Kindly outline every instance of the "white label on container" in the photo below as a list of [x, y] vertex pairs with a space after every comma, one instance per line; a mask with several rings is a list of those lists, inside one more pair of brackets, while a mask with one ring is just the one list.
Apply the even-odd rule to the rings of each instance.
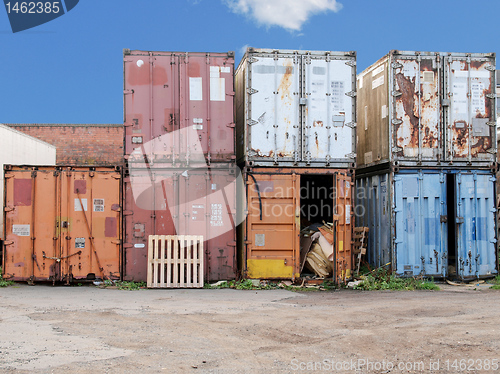
[[365, 164], [369, 164], [373, 162], [372, 151], [368, 152], [367, 151], [364, 155], [364, 160]]
[[265, 246], [265, 234], [255, 234], [255, 246], [261, 246], [261, 247]]
[[211, 184], [211, 188], [212, 190], [216, 190], [217, 189], [217, 185], [215, 184]]
[[193, 125], [193, 129], [198, 130], [203, 130], [203, 125]]
[[345, 214], [345, 222], [347, 225], [351, 223], [351, 205], [346, 205]]
[[[490, 79], [491, 77], [491, 73], [487, 71], [470, 71], [470, 77], [473, 78], [477, 78]], [[454, 76], [455, 74], [455, 77], [463, 78], [467, 78], [469, 76], [469, 72], [467, 71], [455, 71]]]
[[221, 73], [230, 73], [230, 67], [228, 66], [221, 66], [220, 69]]
[[382, 65], [381, 65], [373, 70], [372, 73], [372, 77], [374, 77], [384, 71], [384, 67], [385, 67], [383, 63]]
[[93, 211], [96, 212], [104, 212], [104, 199], [93, 199]]
[[382, 105], [381, 110], [381, 118], [383, 119], [387, 117], [388, 115], [388, 109], [387, 105], [383, 104], [385, 105]]
[[195, 123], [199, 124], [203, 123], [203, 119], [201, 118], [193, 118], [193, 123]]
[[472, 113], [475, 114], [479, 111], [482, 114], [486, 113], [485, 112], [485, 107], [484, 88], [485, 90], [484, 84], [477, 82], [471, 82], [471, 95]]
[[28, 224], [14, 224], [12, 227], [12, 232], [14, 235], [21, 236], [30, 236], [30, 225]]
[[344, 102], [345, 90], [344, 88], [345, 86], [343, 81], [332, 81], [331, 84], [331, 102], [333, 106], [332, 110], [337, 111], [343, 111], [344, 109]]
[[213, 101], [225, 101], [225, 78], [215, 78], [211, 77], [210, 80], [210, 100]]
[[[74, 211], [82, 211], [82, 207], [78, 198], [75, 198], [74, 201]], [[82, 198], [81, 200], [82, 202], [84, 211], [87, 211], [87, 200], [86, 198]]]
[[383, 85], [384, 83], [384, 77], [383, 75], [378, 78], [372, 81], [372, 90], [378, 87]]
[[215, 204], [211, 204], [211, 211], [210, 222], [211, 226], [218, 227], [219, 227], [223, 226], [222, 213], [222, 204], [213, 203]]
[[134, 244], [134, 248], [145, 248], [145, 244], [139, 243], [141, 244]]
[[464, 115], [468, 113], [467, 90], [467, 83], [462, 79], [459, 81], [454, 81], [452, 89], [453, 97], [452, 105], [454, 115], [460, 114]]
[[220, 68], [217, 66], [210, 66], [210, 77], [213, 78], [219, 78], [220, 76]]
[[189, 77], [190, 98], [191, 101], [202, 101], [203, 97], [202, 86], [202, 78], [200, 77]]
[[85, 238], [75, 238], [75, 248], [80, 249], [86, 248], [85, 247]]

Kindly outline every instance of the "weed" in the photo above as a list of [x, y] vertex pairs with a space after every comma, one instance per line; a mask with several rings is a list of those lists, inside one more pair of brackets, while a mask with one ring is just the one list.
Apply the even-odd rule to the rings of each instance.
[[146, 283], [144, 282], [124, 281], [120, 282], [115, 282], [116, 285], [119, 290], [130, 290], [128, 291], [138, 290], [146, 287]]
[[493, 285], [489, 288], [492, 289], [500, 289], [500, 275], [497, 275], [491, 282]]
[[4, 279], [2, 275], [3, 274], [2, 271], [3, 270], [1, 266], [0, 267], [0, 287], [6, 287], [11, 286], [15, 284], [15, 282], [7, 280]]
[[354, 287], [355, 289], [368, 290], [439, 290], [439, 288], [431, 279], [431, 281], [413, 278], [401, 278], [384, 269], [379, 269], [364, 277], [364, 278], [360, 284]]

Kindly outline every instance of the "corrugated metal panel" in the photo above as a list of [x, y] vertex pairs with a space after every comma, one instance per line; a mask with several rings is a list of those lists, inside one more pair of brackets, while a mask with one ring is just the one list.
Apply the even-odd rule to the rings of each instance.
[[377, 175], [357, 177], [356, 182], [356, 205], [355, 210], [356, 222], [356, 226], [361, 227], [369, 227], [368, 240], [368, 245], [366, 259], [368, 262], [376, 267], [380, 267], [392, 261], [392, 240], [393, 236], [392, 211], [391, 174], [387, 173]]
[[156, 142], [154, 151], [155, 159], [150, 161], [171, 162], [176, 161], [180, 164], [189, 161], [189, 151], [193, 146], [193, 142], [200, 142], [205, 156], [208, 162], [229, 162], [235, 158], [233, 104], [234, 88], [233, 84], [234, 64], [234, 53], [199, 53], [124, 51], [124, 70], [125, 154], [129, 155], [140, 145], [180, 129], [192, 128], [197, 136], [190, 138], [176, 138], [175, 143], [166, 145], [160, 141]]
[[[406, 169], [396, 173], [385, 172], [381, 174], [357, 176], [357, 225], [370, 227], [367, 257], [368, 261], [376, 267], [391, 263], [397, 274], [403, 276], [414, 276], [418, 275], [455, 278], [486, 277], [497, 274], [496, 237], [496, 214], [494, 194], [496, 177], [488, 171], [447, 169], [435, 170], [430, 169], [410, 170]], [[388, 188], [381, 187], [388, 181]]]
[[125, 208], [124, 280], [145, 281], [147, 268], [147, 243], [149, 235], [203, 235], [205, 252], [205, 274], [208, 281], [235, 279], [237, 270], [235, 225], [236, 215], [236, 180], [238, 169], [226, 164], [222, 169], [167, 169], [156, 165], [153, 169], [135, 167], [130, 170], [124, 184]]
[[[19, 165], [28, 165], [32, 164], [41, 165], [56, 165], [56, 147], [52, 145], [0, 124], [0, 192], [2, 212], [4, 201], [4, 186], [3, 171], [4, 165], [10, 164]], [[3, 218], [3, 214], [0, 214], [0, 239], [4, 237]]]
[[238, 153], [238, 161], [261, 166], [307, 166], [316, 164], [329, 166], [348, 167], [354, 162], [355, 130], [355, 54], [351, 52], [328, 52], [254, 49], [249, 47], [238, 68], [236, 75], [236, 106]]
[[300, 243], [300, 230], [311, 223], [325, 221], [335, 223], [335, 238], [334, 257], [332, 261], [336, 264], [334, 277], [341, 282], [350, 276], [351, 269], [352, 211], [352, 176], [344, 170], [308, 169], [256, 168], [245, 173], [247, 185], [248, 216], [244, 224], [242, 250], [244, 254], [244, 269], [247, 277], [252, 278], [277, 279], [292, 279], [300, 277], [301, 270]]
[[6, 239], [4, 244], [4, 256], [3, 269], [5, 277], [18, 281], [65, 281], [69, 283], [74, 279], [90, 279], [99, 278], [121, 279], [121, 173], [113, 168], [66, 168], [42, 167], [14, 167], [6, 168], [5, 221]]
[[397, 163], [401, 166], [415, 166], [438, 167], [445, 163], [464, 166], [489, 167], [495, 162], [496, 148], [495, 144], [496, 134], [494, 130], [495, 112], [494, 102], [495, 98], [495, 54], [438, 53], [424, 52], [392, 51], [358, 76], [358, 144], [359, 152], [357, 160], [358, 167], [366, 167], [388, 162]]
[[495, 219], [496, 213], [494, 193], [494, 183], [497, 179], [488, 174], [467, 173], [459, 173], [456, 180], [457, 200], [457, 264], [457, 270], [459, 277], [464, 278], [495, 274], [497, 259], [495, 253], [497, 239], [495, 235]]

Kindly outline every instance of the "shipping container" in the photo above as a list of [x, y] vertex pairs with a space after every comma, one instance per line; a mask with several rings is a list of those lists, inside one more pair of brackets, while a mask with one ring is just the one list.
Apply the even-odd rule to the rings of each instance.
[[496, 116], [495, 53], [443, 53], [392, 51], [358, 75], [358, 86], [357, 167], [363, 168], [386, 163], [403, 166], [439, 167], [448, 165], [486, 168], [496, 165]]
[[238, 168], [230, 164], [218, 164], [218, 168], [179, 169], [167, 168], [164, 164], [146, 165], [135, 164], [128, 169], [124, 182], [124, 229], [125, 233], [124, 250], [124, 280], [146, 281], [147, 271], [148, 239], [149, 235], [203, 235], [205, 254], [204, 262], [205, 266], [204, 272], [206, 281], [213, 281], [235, 279], [237, 274], [236, 251], [236, 197], [237, 183], [242, 180]]
[[[3, 210], [4, 183], [3, 168], [5, 164], [12, 164], [27, 165], [31, 164], [44, 165], [56, 165], [56, 147], [52, 145], [0, 124], [0, 196], [2, 203], [2, 212]], [[3, 214], [0, 214], [0, 240], [4, 238], [3, 223]]]
[[[233, 84], [234, 64], [234, 52], [220, 53], [155, 52], [124, 50], [124, 97], [125, 155], [129, 155], [141, 145], [156, 139], [152, 162], [172, 163], [181, 166], [190, 162], [190, 151], [193, 147], [193, 142], [200, 142], [208, 164], [219, 162], [227, 163], [235, 160], [235, 135], [233, 109], [234, 88]], [[177, 130], [192, 128], [196, 136], [183, 138]], [[171, 143], [165, 144], [160, 137], [166, 134], [174, 134]]]
[[334, 224], [334, 232], [333, 271], [333, 278], [338, 282], [342, 282], [351, 276], [352, 263], [351, 252], [352, 228], [352, 209], [353, 175], [349, 170], [312, 168], [254, 168], [245, 170], [247, 205], [247, 217], [241, 228], [239, 247], [242, 253], [241, 259], [245, 277], [261, 279], [295, 279], [300, 278], [307, 248], [301, 248], [301, 230], [310, 225], [325, 222]]
[[5, 226], [6, 237], [3, 250], [3, 276], [9, 280], [30, 282], [41, 281], [64, 281], [69, 284], [72, 280], [89, 279], [113, 279], [117, 280], [121, 278], [121, 171], [119, 167], [73, 167], [15, 166], [5, 165]]
[[396, 274], [400, 276], [421, 276], [463, 279], [489, 277], [498, 273], [496, 248], [496, 236], [495, 175], [489, 171], [474, 170], [438, 169], [401, 170], [396, 173], [387, 171], [376, 174], [357, 175], [356, 188], [357, 205], [354, 210], [357, 226], [369, 227], [367, 259], [370, 264], [376, 267], [391, 265]]
[[248, 48], [237, 69], [235, 79], [236, 98], [235, 103], [237, 134], [237, 163], [251, 166], [290, 167], [352, 167], [355, 160], [356, 92], [356, 52], [306, 51], [278, 50]]

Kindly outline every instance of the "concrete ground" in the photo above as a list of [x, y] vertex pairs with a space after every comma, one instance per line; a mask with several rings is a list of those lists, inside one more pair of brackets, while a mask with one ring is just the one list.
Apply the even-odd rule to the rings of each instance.
[[465, 286], [441, 285], [442, 291], [415, 291], [411, 292], [343, 290], [299, 293], [282, 290], [253, 291], [224, 289], [127, 291], [90, 286], [74, 287], [17, 284], [0, 290], [0, 372], [33, 373], [159, 373], [292, 373], [321, 372], [368, 373], [429, 372], [442, 373], [471, 372], [500, 372], [500, 291], [489, 290], [487, 285]]

